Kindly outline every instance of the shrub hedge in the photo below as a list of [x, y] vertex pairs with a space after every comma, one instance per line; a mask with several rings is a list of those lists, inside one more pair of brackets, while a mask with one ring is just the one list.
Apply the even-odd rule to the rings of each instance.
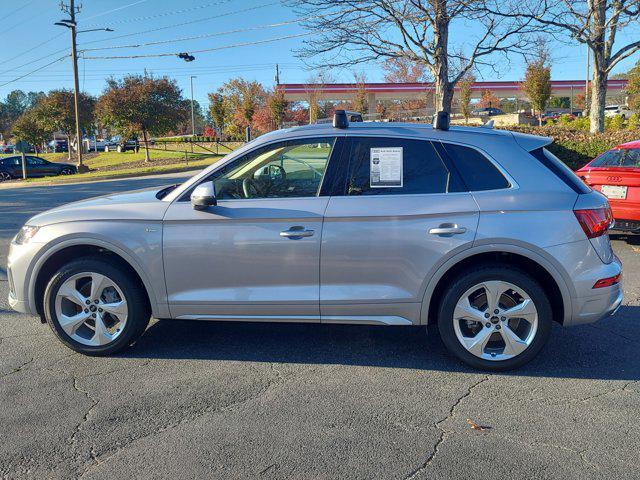
[[619, 130], [596, 134], [591, 134], [584, 131], [578, 131], [556, 126], [511, 126], [506, 129], [524, 133], [553, 137], [554, 142], [547, 148], [574, 170], [581, 167], [595, 157], [619, 144], [635, 140], [640, 140], [640, 130]]

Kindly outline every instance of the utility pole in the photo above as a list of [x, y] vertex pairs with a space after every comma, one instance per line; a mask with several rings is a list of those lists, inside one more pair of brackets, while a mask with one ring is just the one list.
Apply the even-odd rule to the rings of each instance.
[[192, 132], [192, 136], [195, 136], [195, 122], [194, 105], [193, 84], [193, 79], [198, 77], [194, 76], [190, 76], [191, 97], [191, 114]]
[[61, 2], [60, 7], [62, 11], [68, 14], [70, 18], [63, 21], [69, 29], [71, 34], [71, 53], [73, 69], [74, 83], [74, 103], [76, 130], [76, 138], [77, 168], [79, 173], [88, 171], [88, 168], [83, 164], [82, 155], [82, 134], [80, 126], [79, 109], [79, 82], [76, 45], [76, 13], [79, 13], [81, 6], [75, 7], [75, 0], [69, 0], [69, 6]]
[[275, 85], [279, 85], [280, 84], [279, 67], [277, 63], [275, 65], [274, 81]]
[[[74, 80], [74, 108], [76, 128], [77, 160], [77, 169], [80, 174], [89, 170], [83, 163], [82, 156], [82, 134], [80, 125], [79, 108], [79, 82], [77, 58], [76, 39], [78, 33], [83, 33], [77, 31], [76, 14], [80, 12], [81, 6], [75, 6], [75, 0], [70, 0], [67, 6], [62, 0], [60, 3], [60, 9], [69, 15], [69, 19], [64, 19], [54, 25], [63, 26], [69, 28], [71, 35], [71, 52]], [[82, 32], [99, 31], [105, 31], [110, 32], [114, 30], [108, 28], [95, 28], [97, 29], [86, 30]]]

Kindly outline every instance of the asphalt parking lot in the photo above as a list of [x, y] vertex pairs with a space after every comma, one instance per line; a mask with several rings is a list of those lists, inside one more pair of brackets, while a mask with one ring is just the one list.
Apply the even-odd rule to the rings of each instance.
[[[62, 203], [105, 193], [172, 183], [176, 175], [65, 186], [0, 189], [0, 474], [6, 478], [215, 478], [450, 479], [489, 478], [638, 479], [640, 469], [639, 384], [640, 368], [640, 238], [616, 236], [613, 246], [625, 265], [625, 304], [617, 314], [597, 324], [565, 329], [555, 326], [551, 341], [539, 357], [524, 369], [500, 375], [489, 375], [466, 368], [446, 353], [437, 338], [425, 336], [419, 328], [317, 325], [224, 324], [169, 321], [153, 322], [139, 343], [125, 354], [110, 358], [88, 358], [68, 351], [38, 319], [9, 311], [6, 300], [8, 289], [4, 268], [10, 239], [29, 216]], [[472, 430], [466, 419], [491, 428]]]

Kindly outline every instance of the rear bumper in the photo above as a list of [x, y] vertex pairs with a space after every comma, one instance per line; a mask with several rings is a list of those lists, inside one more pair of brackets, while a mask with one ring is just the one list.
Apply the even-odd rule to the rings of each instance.
[[574, 298], [574, 314], [570, 325], [576, 325], [595, 322], [612, 315], [616, 313], [623, 301], [623, 291], [620, 283], [611, 287], [600, 289], [605, 291], [597, 295], [586, 297]]

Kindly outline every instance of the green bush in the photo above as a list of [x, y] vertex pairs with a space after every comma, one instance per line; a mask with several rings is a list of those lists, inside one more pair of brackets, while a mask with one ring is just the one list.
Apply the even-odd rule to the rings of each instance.
[[588, 117], [580, 116], [582, 117], [578, 117], [574, 120], [572, 125], [574, 129], [579, 130], [585, 131], [589, 131], [590, 125], [590, 121]]
[[[640, 138], [640, 130], [619, 130], [596, 134], [554, 126], [547, 126], [539, 127], [522, 125], [507, 128], [511, 130], [531, 134], [552, 137], [554, 142], [547, 148], [574, 170], [579, 168], [597, 156], [617, 145]], [[573, 124], [579, 121], [582, 117], [578, 117]]]
[[562, 114], [558, 119], [557, 123], [559, 126], [568, 127], [572, 126], [572, 125], [575, 121], [572, 117], [567, 114]]
[[629, 118], [627, 122], [627, 129], [630, 130], [640, 130], [640, 118], [637, 113], [633, 113]]
[[625, 128], [625, 124], [624, 119], [619, 115], [615, 115], [617, 116], [605, 117], [604, 121], [605, 131], [609, 132], [610, 131], [614, 131], [621, 130]]

